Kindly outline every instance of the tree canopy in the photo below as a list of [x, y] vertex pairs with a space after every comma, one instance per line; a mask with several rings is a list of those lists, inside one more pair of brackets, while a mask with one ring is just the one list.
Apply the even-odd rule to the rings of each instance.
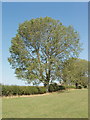
[[73, 58], [69, 58], [71, 59], [65, 61], [63, 65], [62, 74], [62, 76], [64, 83], [69, 84], [76, 84], [76, 83], [84, 86], [87, 85], [88, 85], [88, 61], [86, 60]]
[[46, 18], [39, 17], [41, 18], [32, 19], [29, 21], [25, 21], [24, 23], [20, 24], [16, 35], [11, 41], [10, 53], [11, 55], [8, 60], [12, 66], [13, 69], [15, 69], [15, 73], [18, 78], [24, 80], [25, 80], [29, 83], [40, 83], [40, 82], [44, 83], [45, 86], [57, 79], [60, 79], [60, 75], [61, 65], [63, 61], [70, 58], [71, 57], [77, 57], [79, 53], [81, 50], [79, 34], [78, 32], [74, 30], [73, 26], [64, 26], [59, 20], [55, 20], [49, 17], [44, 17]]

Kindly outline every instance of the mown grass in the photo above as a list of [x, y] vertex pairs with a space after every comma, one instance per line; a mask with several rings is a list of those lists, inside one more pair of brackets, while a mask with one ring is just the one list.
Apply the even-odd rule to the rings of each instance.
[[53, 93], [49, 95], [43, 96], [28, 97], [10, 98], [4, 98], [2, 99], [3, 109], [3, 118], [87, 118], [88, 116], [88, 91], [87, 89], [84, 89], [80, 90], [72, 90], [64, 92], [60, 93], [62, 92]]

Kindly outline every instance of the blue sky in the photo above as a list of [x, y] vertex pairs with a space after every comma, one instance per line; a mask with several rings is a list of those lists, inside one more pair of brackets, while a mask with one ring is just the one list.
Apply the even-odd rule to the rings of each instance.
[[25, 20], [29, 20], [33, 18], [42, 17], [48, 16], [53, 18], [57, 20], [60, 20], [63, 24], [67, 26], [69, 25], [73, 25], [74, 28], [79, 32], [80, 36], [80, 42], [83, 43], [83, 46], [82, 46], [84, 49], [81, 53], [79, 57], [83, 59], [89, 60], [88, 59], [88, 4], [89, 3], [85, 2], [64, 2], [65, 3], [61, 2], [56, 3], [50, 2], [51, 3], [47, 2], [48, 3], [41, 2], [43, 3], [37, 2], [32, 3], [30, 2], [18, 2], [14, 3], [4, 2], [2, 8], [3, 8], [2, 15], [2, 21], [3, 19], [2, 27], [3, 25], [2, 33], [3, 31], [2, 38], [3, 58], [3, 64], [2, 62], [3, 68], [3, 74], [2, 83], [5, 84], [10, 84], [8, 85], [14, 84], [21, 85], [25, 85], [25, 82], [17, 79], [15, 76], [14, 71], [10, 66], [7, 60], [7, 59], [10, 55], [9, 52], [9, 48], [11, 44], [11, 38], [14, 37], [17, 32], [18, 26], [19, 24], [24, 22]]

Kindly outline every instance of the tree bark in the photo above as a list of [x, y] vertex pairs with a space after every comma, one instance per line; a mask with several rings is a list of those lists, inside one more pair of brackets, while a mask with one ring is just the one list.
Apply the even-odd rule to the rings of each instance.
[[46, 88], [46, 92], [49, 92], [49, 83], [44, 83], [44, 87]]
[[78, 83], [76, 81], [75, 87], [76, 85], [76, 90], [78, 87]]

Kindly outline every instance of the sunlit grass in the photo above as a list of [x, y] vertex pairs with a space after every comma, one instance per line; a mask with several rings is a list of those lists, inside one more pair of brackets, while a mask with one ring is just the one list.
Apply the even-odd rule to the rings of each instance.
[[10, 98], [3, 98], [3, 118], [87, 118], [88, 116], [88, 91], [87, 89], [84, 89], [80, 90], [73, 90], [67, 91], [60, 93], [62, 92], [53, 93], [49, 95], [43, 96], [28, 97]]

